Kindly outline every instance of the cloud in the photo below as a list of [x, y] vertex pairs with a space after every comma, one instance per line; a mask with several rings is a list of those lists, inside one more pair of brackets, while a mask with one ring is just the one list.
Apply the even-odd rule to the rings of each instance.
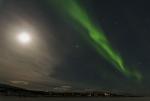
[[0, 77], [1, 81], [0, 82], [15, 84], [19, 86], [28, 85], [28, 87], [26, 86], [27, 88], [31, 86], [34, 88], [38, 88], [37, 85], [46, 85], [46, 88], [50, 88], [47, 86], [52, 85], [58, 85], [62, 83], [61, 81], [56, 79], [52, 77], [50, 77], [53, 72], [55, 67], [60, 64], [61, 60], [61, 54], [60, 56], [57, 52], [57, 46], [55, 49], [55, 42], [52, 40], [51, 39], [49, 44], [37, 31], [36, 36], [33, 30], [34, 38], [32, 44], [28, 45], [21, 45], [16, 43], [16, 37], [14, 41], [13, 39], [14, 37], [17, 32], [13, 31], [10, 28], [7, 34], [6, 32], [6, 38], [3, 38], [3, 40], [0, 40], [0, 49], [1, 47], [0, 54]]
[[61, 92], [65, 91], [69, 91], [72, 90], [72, 87], [67, 85], [62, 86], [53, 88], [54, 91], [63, 91]]
[[29, 83], [30, 82], [22, 81], [10, 81], [10, 83], [15, 84], [16, 84], [19, 85], [17, 84], [22, 85], [28, 85]]

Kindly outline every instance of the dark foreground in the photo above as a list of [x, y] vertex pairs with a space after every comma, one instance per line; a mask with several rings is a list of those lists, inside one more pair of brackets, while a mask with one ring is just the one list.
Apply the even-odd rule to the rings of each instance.
[[121, 98], [123, 97], [116, 98], [118, 97], [112, 98], [87, 98], [89, 97], [85, 98], [87, 97], [83, 98], [65, 98], [61, 97], [55, 98], [57, 97], [50, 98], [44, 97], [46, 98], [42, 97], [9, 97], [5, 96], [7, 97], [0, 97], [0, 101], [150, 101], [150, 97], [136, 97], [138, 98], [134, 97], [133, 98], [131, 97]]

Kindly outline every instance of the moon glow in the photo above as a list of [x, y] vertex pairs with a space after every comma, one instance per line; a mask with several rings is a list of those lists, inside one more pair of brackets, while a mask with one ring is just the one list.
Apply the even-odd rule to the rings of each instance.
[[31, 37], [29, 33], [27, 32], [22, 32], [16, 37], [18, 37], [18, 41], [23, 44], [27, 44], [30, 43], [31, 39]]

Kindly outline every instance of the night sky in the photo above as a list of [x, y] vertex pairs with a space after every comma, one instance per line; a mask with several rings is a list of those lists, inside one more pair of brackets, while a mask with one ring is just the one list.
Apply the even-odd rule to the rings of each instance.
[[[100, 90], [110, 90], [116, 92], [120, 91], [137, 94], [146, 94], [150, 95], [150, 87], [149, 89], [150, 81], [150, 19], [150, 9], [149, 2], [144, 2], [140, 0], [136, 0], [136, 2], [129, 1], [111, 0], [106, 1], [98, 0], [77, 0], [78, 4], [84, 8], [92, 20], [94, 25], [98, 25], [102, 29], [112, 46], [124, 60], [124, 62], [129, 66], [126, 68], [134, 68], [139, 71], [143, 78], [139, 81], [132, 78], [126, 76], [115, 68], [111, 63], [106, 60], [103, 56], [99, 54], [89, 41], [80, 33], [88, 33], [84, 28], [65, 13], [59, 11], [59, 6], [50, 3], [51, 0], [0, 0], [0, 83], [3, 83], [25, 88], [31, 89], [46, 90], [74, 90], [81, 89], [83, 90], [87, 89]], [[25, 45], [18, 42], [16, 38], [17, 34], [23, 31], [29, 32], [32, 37], [32, 41], [28, 44]]]

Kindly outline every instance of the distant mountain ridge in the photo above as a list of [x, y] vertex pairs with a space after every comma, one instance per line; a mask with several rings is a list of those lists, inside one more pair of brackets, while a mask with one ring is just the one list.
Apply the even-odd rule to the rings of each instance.
[[69, 92], [65, 91], [67, 92], [60, 92], [48, 91], [50, 92], [39, 91], [29, 90], [17, 87], [12, 86], [10, 85], [4, 84], [0, 84], [0, 96], [15, 96], [30, 97], [141, 97], [139, 96], [128, 95], [118, 94], [114, 94], [110, 92], [98, 91], [91, 91], [75, 92], [73, 91]]
[[37, 91], [29, 90], [22, 88], [9, 85], [5, 84], [0, 84], [0, 95], [11, 96], [45, 96], [49, 94], [48, 92], [41, 91]]

